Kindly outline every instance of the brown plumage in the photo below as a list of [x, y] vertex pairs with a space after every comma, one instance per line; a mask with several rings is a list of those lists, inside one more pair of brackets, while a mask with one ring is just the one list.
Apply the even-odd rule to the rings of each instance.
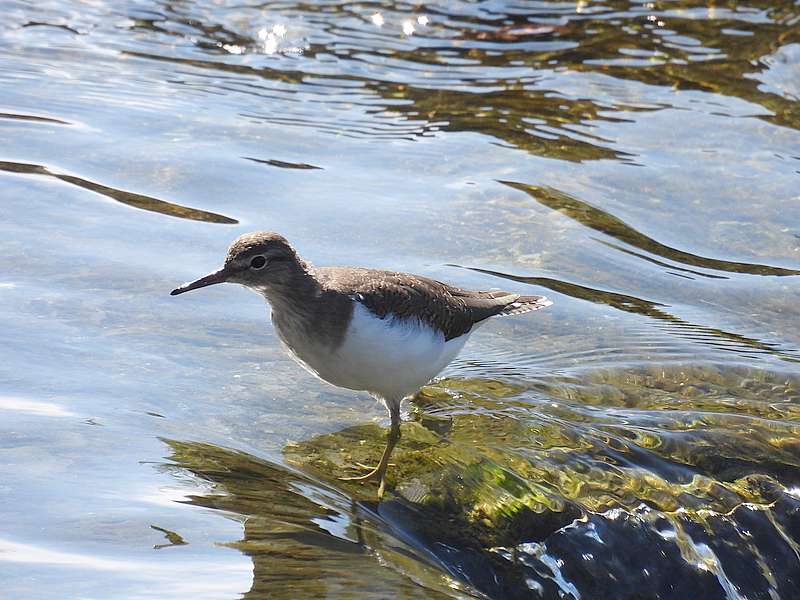
[[390, 414], [392, 425], [384, 452], [377, 467], [367, 475], [345, 478], [352, 480], [379, 479], [378, 496], [382, 496], [389, 458], [400, 435], [400, 402], [436, 376], [460, 351], [473, 328], [490, 317], [521, 314], [548, 306], [552, 303], [542, 296], [526, 296], [504, 291], [469, 291], [414, 274], [350, 267], [314, 267], [302, 260], [285, 238], [273, 232], [257, 232], [241, 236], [230, 246], [223, 268], [173, 290], [172, 295], [224, 282], [239, 283], [263, 295], [271, 306], [275, 330], [290, 351], [304, 366], [324, 380], [341, 387], [367, 391], [384, 401]]
[[263, 292], [269, 299], [285, 327], [301, 330], [325, 340], [334, 349], [342, 340], [353, 311], [352, 301], [359, 302], [380, 318], [418, 319], [443, 333], [446, 341], [468, 333], [474, 325], [490, 317], [521, 314], [546, 307], [549, 303], [544, 296], [525, 296], [505, 291], [479, 291], [465, 290], [425, 277], [407, 273], [352, 267], [314, 267], [302, 259], [283, 236], [270, 232], [257, 232], [241, 236], [229, 247], [225, 267], [240, 273], [227, 279], [255, 287], [260, 287], [248, 279], [247, 266], [252, 257], [262, 255], [267, 257], [272, 273], [269, 286], [263, 286]]
[[323, 289], [346, 294], [362, 304], [378, 317], [415, 318], [443, 332], [446, 341], [458, 337], [470, 331], [474, 325], [492, 316], [521, 314], [547, 306], [544, 296], [525, 296], [503, 291], [474, 291], [457, 288], [435, 280], [411, 274], [360, 268], [329, 267], [314, 269]]

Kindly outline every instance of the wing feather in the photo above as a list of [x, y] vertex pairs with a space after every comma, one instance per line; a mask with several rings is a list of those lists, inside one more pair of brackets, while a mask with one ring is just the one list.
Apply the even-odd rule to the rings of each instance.
[[326, 268], [319, 270], [327, 287], [346, 293], [381, 318], [416, 318], [443, 332], [446, 340], [458, 337], [470, 331], [474, 325], [492, 316], [520, 314], [548, 306], [552, 303], [542, 296], [525, 296], [503, 291], [474, 291], [457, 288], [435, 280], [411, 274], [365, 269]]

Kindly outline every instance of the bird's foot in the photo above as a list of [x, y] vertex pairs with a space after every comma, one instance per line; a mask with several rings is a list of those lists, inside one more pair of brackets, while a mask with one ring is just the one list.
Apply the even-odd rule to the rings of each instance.
[[[354, 466], [362, 470], [369, 471], [363, 475], [343, 477], [339, 477], [339, 480], [346, 481], [366, 481], [380, 477], [381, 465], [373, 467], [359, 463], [355, 463]], [[387, 466], [394, 466], [393, 462], [386, 465]]]
[[363, 475], [353, 475], [349, 477], [339, 477], [339, 481], [368, 481], [375, 478], [380, 476], [380, 464], [376, 467], [369, 467], [360, 463], [356, 463], [355, 466], [363, 470], [368, 472]]
[[[386, 484], [386, 467], [383, 468], [379, 465], [365, 474], [359, 476], [339, 477], [339, 480], [344, 481], [354, 481], [363, 482], [375, 479], [379, 481], [377, 496], [379, 500], [383, 498]], [[357, 463], [356, 466], [366, 469], [370, 469], [370, 467]]]
[[[389, 465], [389, 460], [396, 444], [400, 437], [400, 428], [399, 403], [389, 405], [392, 421], [392, 426], [387, 438], [387, 443], [378, 465], [367, 473], [363, 475], [344, 477], [338, 479], [345, 481], [358, 481], [362, 482], [376, 479], [379, 481], [378, 494], [378, 500], [382, 499], [385, 490], [386, 478], [386, 472]], [[371, 469], [363, 465], [357, 464], [357, 467]]]
[[378, 468], [378, 466], [372, 466], [366, 465], [362, 463], [357, 462], [353, 465], [359, 469], [366, 471], [376, 471]]
[[364, 475], [356, 476], [339, 477], [338, 479], [342, 481], [368, 481], [375, 478], [379, 475], [377, 468]]

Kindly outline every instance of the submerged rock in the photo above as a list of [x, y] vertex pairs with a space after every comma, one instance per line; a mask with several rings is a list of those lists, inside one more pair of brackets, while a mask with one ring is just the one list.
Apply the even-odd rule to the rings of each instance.
[[[563, 377], [521, 385], [476, 379], [439, 381], [417, 398], [388, 472], [390, 493], [383, 502], [375, 503], [375, 484], [338, 480], [376, 462], [384, 449], [386, 430], [375, 424], [355, 426], [287, 445], [283, 452], [289, 468], [209, 445], [170, 442], [175, 463], [214, 485], [212, 490], [189, 501], [243, 516], [244, 540], [233, 545], [253, 557], [256, 568], [255, 592], [280, 583], [272, 574], [295, 571], [300, 579], [287, 585], [298, 593], [325, 593], [307, 578], [343, 579], [345, 569], [356, 568], [352, 552], [373, 554], [384, 568], [422, 583], [435, 596], [510, 598], [601, 598], [667, 598], [790, 597], [800, 579], [796, 550], [800, 545], [800, 502], [797, 491], [797, 380], [789, 376], [721, 367], [674, 366], [623, 371], [596, 371], [583, 378]], [[370, 578], [356, 578], [347, 589], [369, 585]]]
[[[684, 584], [664, 575], [655, 557], [672, 556], [689, 579], [705, 598], [735, 585], [726, 572], [746, 555], [759, 556], [758, 544], [741, 540], [738, 523], [753, 511], [761, 515], [758, 527], [775, 528], [774, 503], [785, 496], [798, 471], [796, 377], [712, 366], [670, 366], [618, 372], [598, 371], [581, 381], [565, 379], [522, 386], [477, 380], [444, 380], [427, 388], [415, 401], [414, 420], [403, 424], [403, 437], [394, 454], [389, 479], [397, 501], [413, 505], [415, 518], [426, 522], [426, 537], [452, 548], [471, 549], [505, 562], [521, 581], [557, 581], [569, 570], [579, 590], [604, 588], [587, 586], [599, 558], [579, 559], [576, 531], [590, 538], [603, 529], [619, 546], [605, 549], [618, 557], [601, 561], [611, 574], [626, 577], [620, 556], [637, 555], [624, 560], [643, 565], [643, 581], [658, 581], [664, 592], [677, 593]], [[328, 434], [285, 448], [288, 462], [326, 480], [349, 473], [353, 463], [374, 464], [383, 450], [386, 430], [371, 424]], [[336, 483], [356, 498], [374, 498], [374, 485], [341, 481]], [[723, 559], [722, 548], [732, 542], [742, 547], [741, 557]], [[776, 589], [769, 579], [762, 577], [748, 589]], [[558, 540], [563, 557], [554, 559], [548, 550]], [[562, 594], [575, 596], [567, 584], [557, 587]], [[712, 539], [697, 545], [697, 536]], [[784, 551], [798, 542], [785, 541]]]

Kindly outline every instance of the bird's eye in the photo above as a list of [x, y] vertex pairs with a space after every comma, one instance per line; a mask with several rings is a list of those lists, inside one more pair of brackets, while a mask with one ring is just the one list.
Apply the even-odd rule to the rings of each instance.
[[257, 270], [263, 269], [267, 262], [264, 256], [259, 255], [252, 258], [250, 262], [250, 268]]

